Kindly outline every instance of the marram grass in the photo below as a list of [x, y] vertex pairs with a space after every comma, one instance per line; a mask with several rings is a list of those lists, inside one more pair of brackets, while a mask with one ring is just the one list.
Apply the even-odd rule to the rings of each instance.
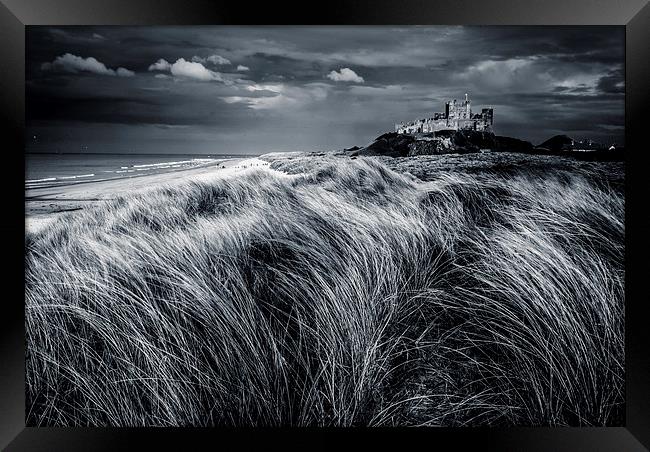
[[[26, 384], [28, 425], [156, 426], [253, 425], [275, 426], [510, 425], [620, 425], [624, 408], [624, 199], [621, 193], [580, 172], [482, 174], [438, 171], [429, 183], [392, 171], [378, 160], [329, 158], [287, 176], [265, 169], [251, 170], [239, 177], [186, 183], [123, 197], [97, 208], [69, 214], [26, 240]], [[296, 164], [286, 161], [280, 170]]]

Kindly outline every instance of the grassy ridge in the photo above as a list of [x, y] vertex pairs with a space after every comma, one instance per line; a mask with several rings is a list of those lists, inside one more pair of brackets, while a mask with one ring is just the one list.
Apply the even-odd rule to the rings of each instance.
[[255, 169], [238, 178], [189, 183], [125, 197], [97, 209], [72, 214], [27, 239], [26, 274], [27, 387], [28, 425], [602, 425], [620, 423], [623, 410], [624, 195], [585, 173], [564, 171], [550, 173], [510, 172], [504, 175], [439, 172], [428, 183], [393, 171], [375, 159], [311, 158], [276, 161], [273, 165], [292, 176]]

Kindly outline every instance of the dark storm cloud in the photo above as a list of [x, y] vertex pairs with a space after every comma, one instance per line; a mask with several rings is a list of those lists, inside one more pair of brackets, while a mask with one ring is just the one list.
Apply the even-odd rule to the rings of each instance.
[[619, 69], [616, 69], [605, 75], [601, 77], [598, 82], [598, 88], [601, 92], [606, 93], [613, 93], [620, 94], [624, 93], [624, 80], [623, 71]]
[[[28, 27], [27, 39], [27, 70], [28, 126], [42, 134], [35, 140], [43, 148], [48, 142], [65, 144], [96, 140], [109, 149], [111, 141], [136, 140], [140, 149], [182, 151], [183, 146], [203, 152], [257, 152], [286, 149], [327, 149], [366, 143], [379, 134], [392, 129], [394, 123], [426, 116], [443, 109], [444, 100], [470, 94], [475, 110], [490, 104], [495, 108], [495, 133], [541, 142], [553, 134], [564, 133], [607, 141], [623, 142], [624, 50], [622, 28], [608, 27], [189, 27]], [[162, 60], [167, 64], [149, 69]], [[129, 77], [109, 77], [105, 75], [133, 75]]]

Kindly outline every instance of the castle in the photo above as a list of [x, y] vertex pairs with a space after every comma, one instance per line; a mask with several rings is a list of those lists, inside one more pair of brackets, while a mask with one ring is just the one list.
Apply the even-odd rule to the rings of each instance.
[[406, 123], [395, 124], [395, 131], [399, 134], [408, 134], [433, 132], [441, 130], [458, 130], [463, 129], [492, 132], [493, 116], [493, 108], [483, 108], [481, 113], [472, 114], [471, 103], [468, 97], [466, 93], [464, 105], [454, 99], [445, 103], [445, 113], [434, 113], [434, 116], [430, 118], [419, 119], [412, 122]]

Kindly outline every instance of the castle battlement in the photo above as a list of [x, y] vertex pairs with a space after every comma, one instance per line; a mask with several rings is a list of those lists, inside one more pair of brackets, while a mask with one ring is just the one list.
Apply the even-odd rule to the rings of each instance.
[[454, 100], [445, 102], [445, 111], [436, 113], [430, 118], [419, 119], [411, 122], [395, 124], [395, 131], [400, 134], [407, 134], [435, 132], [441, 130], [462, 130], [460, 129], [492, 132], [493, 118], [493, 108], [483, 108], [481, 113], [473, 114], [471, 108], [471, 102], [468, 97], [465, 93], [465, 101], [461, 103]]

